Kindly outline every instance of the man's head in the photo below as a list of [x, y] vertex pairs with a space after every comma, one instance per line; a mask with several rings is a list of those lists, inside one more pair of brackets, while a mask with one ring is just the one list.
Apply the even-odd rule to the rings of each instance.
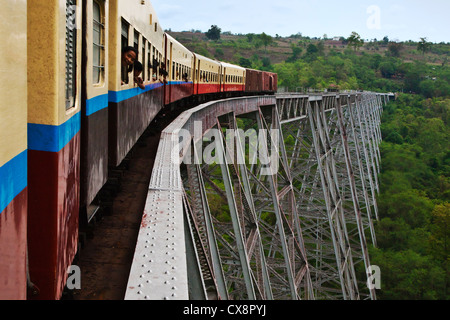
[[134, 62], [137, 61], [138, 56], [138, 52], [137, 51], [134, 47], [128, 46], [124, 48], [122, 52], [122, 62], [124, 65], [129, 66], [133, 65]]

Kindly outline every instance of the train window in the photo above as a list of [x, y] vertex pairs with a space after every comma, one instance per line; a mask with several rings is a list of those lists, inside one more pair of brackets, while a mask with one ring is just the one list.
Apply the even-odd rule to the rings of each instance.
[[100, 5], [96, 0], [93, 3], [93, 84], [99, 84], [104, 77], [104, 29], [104, 24], [101, 23], [103, 19], [102, 13], [104, 9]]
[[[122, 18], [121, 35], [121, 43], [122, 49], [128, 46], [129, 44], [129, 30], [130, 24]], [[123, 68], [121, 68], [121, 79], [124, 84], [128, 84], [129, 80], [129, 76], [127, 71]]]
[[162, 55], [157, 49], [156, 53], [157, 51], [158, 61], [159, 61], [158, 66], [159, 67], [158, 76], [159, 76], [163, 75], [162, 68], [163, 68], [162, 63]]
[[144, 37], [142, 40], [142, 62], [143, 68], [141, 78], [145, 81], [146, 78], [145, 75], [147, 71], [146, 68], [146, 45], [147, 41]]
[[175, 62], [173, 62], [172, 67], [172, 80], [175, 80], [175, 76], [176, 68], [175, 70], [176, 66], [175, 68]]
[[65, 76], [65, 80], [66, 110], [67, 110], [75, 106], [76, 90], [76, 81], [77, 77], [76, 72], [76, 46], [77, 34], [76, 29], [73, 25], [74, 14], [76, 14], [76, 0], [66, 0], [66, 45], [66, 59], [65, 63], [66, 65]]
[[148, 43], [147, 60], [147, 69], [148, 67], [147, 74], [147, 80], [150, 81], [152, 76], [152, 62], [151, 57], [152, 47], [151, 43]]
[[121, 45], [122, 49], [129, 45], [128, 39], [129, 37], [129, 28], [130, 24], [126, 21], [123, 19], [122, 18], [121, 33]]
[[134, 47], [139, 53], [139, 39], [140, 35], [138, 31], [136, 29], [134, 32]]

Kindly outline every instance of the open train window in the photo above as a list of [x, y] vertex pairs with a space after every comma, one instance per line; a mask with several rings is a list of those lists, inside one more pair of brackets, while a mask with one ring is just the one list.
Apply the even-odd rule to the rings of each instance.
[[138, 53], [139, 51], [139, 39], [140, 35], [138, 31], [136, 30], [134, 30], [134, 47], [137, 51]]
[[104, 29], [105, 27], [102, 21], [104, 20], [103, 16], [104, 8], [104, 3], [102, 2], [93, 1], [93, 84], [99, 84], [104, 78], [105, 67], [104, 58], [104, 45], [105, 33]]
[[[129, 45], [129, 32], [130, 24], [122, 18], [121, 31], [121, 53], [122, 55], [122, 50]], [[121, 79], [124, 84], [128, 84], [129, 80], [129, 76], [127, 70], [122, 67], [121, 68]]]
[[145, 75], [147, 71], [146, 68], [146, 45], [147, 41], [144, 37], [142, 40], [142, 62], [143, 68], [141, 78], [145, 81], [146, 78]]
[[176, 67], [176, 63], [174, 61], [172, 64], [172, 80], [175, 80]]
[[152, 71], [152, 61], [153, 63], [151, 56], [152, 58], [152, 46], [150, 42], [148, 42], [147, 59], [147, 69], [148, 67], [147, 74], [147, 80], [150, 81], [152, 77], [153, 72]]
[[76, 51], [77, 35], [76, 26], [72, 23], [77, 20], [74, 18], [76, 14], [76, 0], [66, 0], [66, 43], [65, 68], [66, 66], [65, 75], [65, 92], [66, 110], [67, 110], [75, 106], [76, 94], [76, 81], [77, 77], [76, 72], [76, 62], [77, 58]]

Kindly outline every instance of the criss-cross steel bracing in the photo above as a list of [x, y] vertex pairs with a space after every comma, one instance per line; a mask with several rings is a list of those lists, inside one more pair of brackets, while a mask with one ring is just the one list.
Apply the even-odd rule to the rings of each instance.
[[380, 123], [383, 104], [387, 103], [388, 95], [362, 92], [306, 95], [290, 94], [230, 99], [208, 103], [185, 112], [162, 133], [125, 299], [244, 299], [253, 300], [322, 299], [376, 299], [375, 290], [368, 288], [367, 280], [371, 273], [368, 245], [376, 245], [374, 223], [378, 218], [376, 199], [380, 161], [379, 145], [381, 141]]

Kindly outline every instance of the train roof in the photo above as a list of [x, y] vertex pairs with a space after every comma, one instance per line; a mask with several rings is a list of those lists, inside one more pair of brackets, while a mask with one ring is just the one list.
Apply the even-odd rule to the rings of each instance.
[[215, 59], [212, 59], [205, 56], [203, 56], [197, 53], [193, 52], [194, 56], [199, 59], [208, 61], [212, 63], [220, 64], [221, 62]]
[[225, 62], [220, 62], [224, 67], [233, 68], [243, 70], [244, 70], [245, 72], [246, 68], [233, 64]]

